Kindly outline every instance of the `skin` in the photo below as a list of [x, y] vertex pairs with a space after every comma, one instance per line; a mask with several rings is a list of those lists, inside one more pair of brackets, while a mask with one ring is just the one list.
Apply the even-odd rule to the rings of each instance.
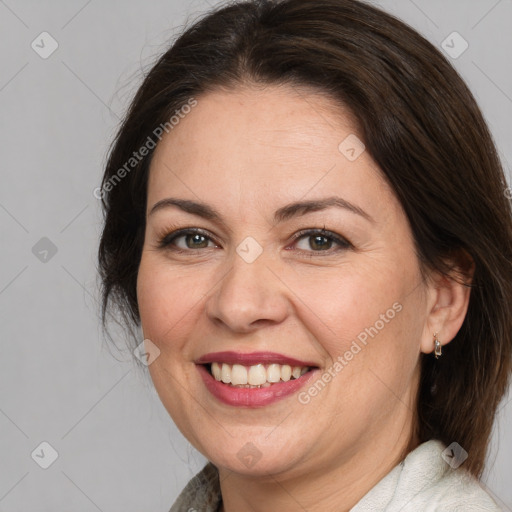
[[[148, 368], [162, 402], [185, 437], [219, 468], [224, 511], [348, 511], [418, 443], [414, 432], [416, 393], [418, 388], [420, 354], [433, 352], [433, 333], [438, 331], [440, 341], [446, 345], [459, 330], [467, 310], [469, 290], [455, 281], [432, 274], [423, 281], [410, 228], [401, 206], [367, 151], [351, 162], [338, 149], [339, 143], [358, 130], [350, 114], [335, 102], [312, 91], [287, 86], [259, 88], [247, 85], [230, 90], [214, 91], [197, 97], [198, 104], [158, 145], [150, 168], [146, 234], [138, 277], [138, 300], [144, 336], [160, 348], [160, 355]], [[233, 407], [217, 401], [204, 386], [193, 360], [209, 352], [229, 350], [242, 352], [273, 351], [302, 360], [311, 360], [324, 371], [349, 349], [359, 333], [372, 326], [396, 302], [403, 307], [307, 405], [299, 402], [296, 394], [260, 409]], [[343, 208], [333, 207], [296, 216], [277, 224], [272, 221], [275, 210], [293, 202], [331, 197], [336, 195], [365, 211], [371, 220]], [[172, 206], [149, 213], [158, 201], [170, 197], [207, 203], [220, 213], [222, 224]], [[351, 242], [349, 248], [338, 245], [331, 237], [315, 243], [315, 235], [292, 240], [301, 229], [326, 229]], [[167, 247], [159, 248], [159, 240], [175, 230], [190, 227], [202, 228], [210, 238], [179, 237]], [[254, 238], [264, 251], [253, 263], [247, 263], [235, 250], [247, 236]], [[250, 441], [262, 455], [256, 464], [248, 468], [236, 454]]]

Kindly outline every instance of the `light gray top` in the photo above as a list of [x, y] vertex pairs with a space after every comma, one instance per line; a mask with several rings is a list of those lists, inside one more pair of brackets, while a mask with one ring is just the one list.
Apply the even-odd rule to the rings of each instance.
[[[411, 452], [367, 493], [350, 511], [351, 512], [464, 512], [502, 512], [500, 508], [474, 477], [461, 466], [454, 470], [443, 458], [442, 453], [446, 447], [443, 443], [437, 440], [431, 440], [421, 444]], [[171, 508], [169, 512], [218, 512], [221, 501], [221, 495], [217, 468], [209, 462], [186, 486]]]

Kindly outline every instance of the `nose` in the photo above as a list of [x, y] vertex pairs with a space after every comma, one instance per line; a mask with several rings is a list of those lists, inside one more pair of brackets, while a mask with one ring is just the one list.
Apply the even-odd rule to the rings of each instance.
[[231, 266], [207, 300], [205, 307], [207, 314], [211, 321], [237, 332], [250, 332], [267, 325], [279, 324], [286, 318], [290, 310], [290, 305], [286, 295], [286, 287], [268, 265], [268, 259], [262, 256], [252, 263], [248, 263], [235, 253], [232, 259]]

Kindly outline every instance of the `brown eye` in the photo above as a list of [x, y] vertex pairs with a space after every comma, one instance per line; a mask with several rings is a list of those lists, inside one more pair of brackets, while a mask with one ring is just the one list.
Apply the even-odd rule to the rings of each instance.
[[[208, 239], [204, 235], [196, 234], [187, 234], [189, 235], [184, 235], [186, 247], [191, 249], [204, 248], [208, 246]], [[177, 239], [184, 237], [177, 237]]]
[[327, 237], [323, 236], [321, 236], [315, 235], [317, 236], [313, 236], [309, 237], [309, 244], [312, 249], [317, 250], [327, 250], [331, 248], [333, 241]]
[[218, 247], [208, 235], [196, 229], [182, 229], [168, 234], [161, 239], [158, 247], [178, 250], [182, 251]]
[[336, 250], [342, 250], [351, 247], [351, 244], [340, 236], [325, 230], [320, 230], [308, 230], [298, 233], [296, 237], [296, 248], [302, 251], [310, 252], [319, 252], [328, 251], [334, 247], [332, 246], [338, 246]]

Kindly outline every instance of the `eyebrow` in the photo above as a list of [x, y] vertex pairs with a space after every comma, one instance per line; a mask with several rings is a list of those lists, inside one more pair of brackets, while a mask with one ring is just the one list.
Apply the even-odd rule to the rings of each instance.
[[[361, 208], [337, 196], [332, 196], [326, 198], [314, 200], [293, 202], [278, 209], [274, 215], [274, 223], [280, 223], [297, 216], [301, 216], [311, 212], [320, 211], [332, 207], [342, 208], [360, 216], [371, 222], [375, 222], [373, 218]], [[225, 226], [225, 224], [220, 213], [212, 207], [204, 203], [188, 200], [173, 198], [165, 198], [154, 204], [149, 212], [148, 217], [157, 211], [170, 207], [176, 207], [188, 213], [199, 216], [208, 220], [215, 221]]]

